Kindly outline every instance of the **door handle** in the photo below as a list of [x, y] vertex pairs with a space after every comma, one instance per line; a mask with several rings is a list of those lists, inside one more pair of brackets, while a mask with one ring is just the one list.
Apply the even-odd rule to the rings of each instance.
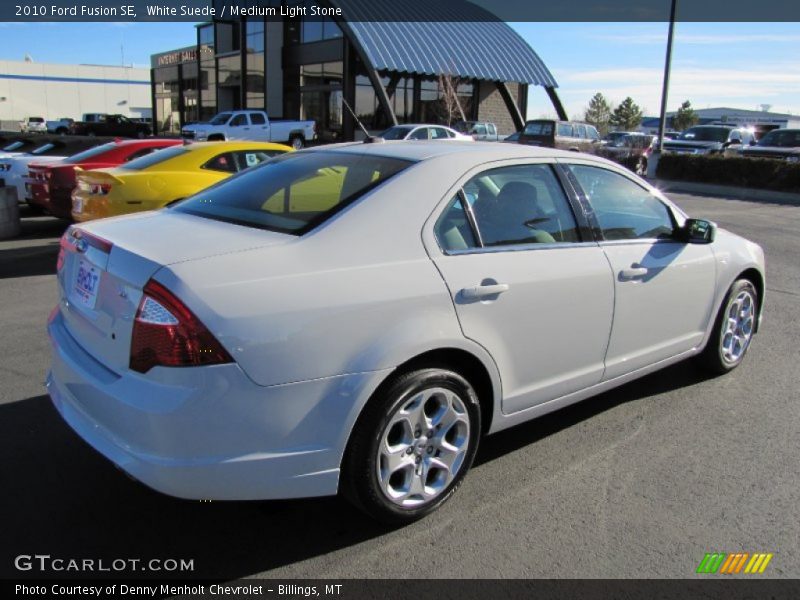
[[479, 299], [491, 296], [495, 296], [509, 290], [509, 285], [505, 284], [493, 284], [491, 285], [481, 285], [469, 288], [465, 288], [460, 291], [464, 299]]
[[646, 267], [632, 265], [630, 268], [624, 269], [620, 272], [620, 276], [625, 279], [632, 279], [639, 278], [643, 277], [647, 275], [649, 271]]

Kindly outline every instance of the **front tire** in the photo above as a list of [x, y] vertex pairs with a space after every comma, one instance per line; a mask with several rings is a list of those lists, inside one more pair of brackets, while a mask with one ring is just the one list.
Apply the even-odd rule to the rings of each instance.
[[342, 491], [347, 498], [377, 520], [394, 525], [410, 523], [435, 511], [455, 493], [472, 463], [477, 449], [481, 430], [481, 416], [476, 393], [471, 384], [459, 374], [444, 368], [428, 368], [401, 375], [377, 392], [365, 409], [352, 435], [343, 465]]
[[740, 365], [750, 347], [758, 316], [758, 293], [753, 283], [745, 279], [738, 279], [731, 287], [716, 318], [713, 331], [706, 347], [699, 358], [701, 365], [712, 373], [721, 374], [727, 373]]

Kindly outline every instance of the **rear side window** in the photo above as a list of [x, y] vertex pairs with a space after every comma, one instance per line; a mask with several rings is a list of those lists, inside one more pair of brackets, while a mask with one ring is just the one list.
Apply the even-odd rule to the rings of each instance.
[[568, 123], [558, 123], [557, 134], [560, 137], [574, 137], [573, 130], [573, 126]]
[[[550, 166], [545, 164], [517, 165], [488, 170], [474, 177], [463, 186], [462, 193], [453, 200], [437, 223], [436, 233], [440, 246], [446, 251], [456, 251], [477, 246], [492, 247], [542, 243], [568, 243], [580, 241], [577, 224], [565, 194]], [[473, 218], [480, 239], [476, 241], [468, 228], [469, 219], [466, 214], [459, 216], [460, 207]], [[462, 198], [466, 200], [466, 206], [461, 202]]]
[[237, 166], [232, 154], [232, 153], [227, 152], [218, 155], [210, 159], [202, 165], [203, 169], [232, 173], [237, 172]]
[[606, 240], [659, 239], [671, 238], [674, 230], [674, 224], [671, 213], [666, 205], [647, 190], [624, 176], [604, 168], [581, 165], [569, 165], [594, 210], [595, 215]]
[[274, 157], [286, 153], [282, 151], [273, 150], [269, 151], [265, 150], [250, 150], [246, 151], [241, 151], [232, 153], [236, 162], [237, 170], [241, 171], [259, 164]]
[[251, 113], [250, 118], [251, 124], [256, 125], [262, 125], [266, 123], [264, 115], [259, 113]]
[[288, 154], [246, 171], [175, 205], [173, 210], [207, 218], [297, 235], [301, 235], [326, 221], [340, 210], [409, 166], [411, 161], [376, 156], [324, 151], [314, 153]]

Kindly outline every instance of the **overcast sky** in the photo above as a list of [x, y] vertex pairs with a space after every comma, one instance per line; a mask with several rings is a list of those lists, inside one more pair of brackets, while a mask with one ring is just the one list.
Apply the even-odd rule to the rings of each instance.
[[[756, 109], [762, 104], [770, 104], [773, 111], [800, 113], [800, 23], [678, 23], [676, 34], [668, 109], [673, 110], [687, 98], [698, 108], [723, 106]], [[615, 104], [630, 95], [650, 115], [657, 115], [659, 110], [667, 27], [666, 23], [514, 23], [514, 27], [544, 60], [559, 83], [559, 93], [570, 116], [581, 116], [592, 95], [599, 91]], [[22, 60], [27, 52], [37, 62], [148, 65], [150, 54], [195, 43], [195, 29], [191, 23], [5, 23], [0, 23], [0, 59]], [[536, 117], [553, 112], [546, 95], [539, 89], [530, 94], [529, 116]]]

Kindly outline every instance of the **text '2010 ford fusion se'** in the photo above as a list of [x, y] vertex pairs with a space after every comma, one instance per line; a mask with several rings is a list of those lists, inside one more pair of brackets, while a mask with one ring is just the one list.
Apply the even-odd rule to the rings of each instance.
[[764, 297], [764, 256], [760, 247], [706, 221], [691, 218], [633, 173], [602, 158], [522, 145], [480, 143], [386, 142], [345, 144], [311, 149], [275, 158], [164, 209], [73, 226], [63, 235], [58, 262], [60, 299], [48, 322], [53, 357], [47, 387], [58, 412], [89, 444], [136, 479], [166, 494], [189, 499], [276, 499], [342, 494], [382, 522], [405, 523], [429, 514], [451, 497], [472, 464], [480, 438], [604, 391], [691, 356], [718, 373], [740, 365], [758, 328]]

